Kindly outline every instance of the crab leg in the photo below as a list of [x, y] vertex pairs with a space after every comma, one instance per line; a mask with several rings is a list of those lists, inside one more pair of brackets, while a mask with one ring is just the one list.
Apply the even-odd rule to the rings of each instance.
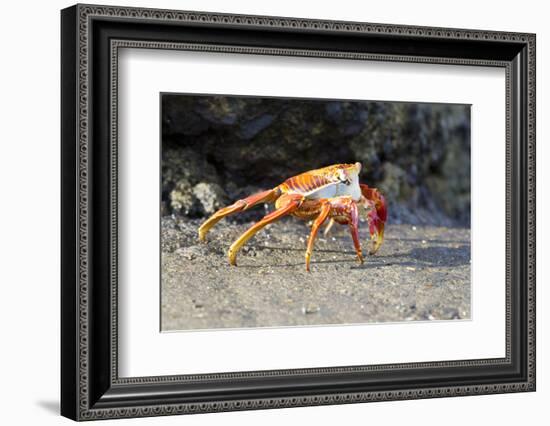
[[385, 224], [378, 219], [375, 219], [375, 225], [370, 226], [371, 238], [371, 244], [372, 246], [369, 252], [370, 256], [371, 255], [375, 254], [379, 249], [383, 241], [384, 237], [384, 228]]
[[324, 203], [319, 214], [313, 223], [308, 241], [307, 248], [305, 256], [306, 262], [306, 271], [310, 272], [310, 260], [313, 249], [315, 239], [318, 232], [319, 227], [324, 223], [330, 213], [331, 207], [329, 203]]
[[363, 259], [361, 247], [359, 239], [359, 233], [358, 229], [359, 223], [359, 210], [356, 202], [349, 197], [335, 197], [328, 200], [329, 201], [331, 208], [330, 216], [336, 221], [341, 224], [348, 224], [359, 262], [363, 263]]
[[229, 248], [229, 263], [234, 266], [236, 265], [236, 257], [238, 252], [241, 248], [250, 238], [267, 225], [275, 221], [297, 209], [300, 205], [303, 199], [303, 195], [294, 195], [288, 196], [288, 200], [285, 200], [285, 203], [281, 205], [281, 207], [265, 216], [259, 221], [253, 225], [238, 238]]
[[371, 188], [364, 184], [360, 184], [361, 191], [363, 196], [372, 207], [368, 215], [369, 229], [371, 237], [371, 249], [369, 250], [369, 254], [375, 254], [382, 244], [384, 237], [384, 229], [387, 218], [387, 207], [385, 199], [376, 188]]
[[212, 227], [224, 217], [234, 213], [247, 210], [261, 203], [269, 203], [275, 201], [279, 195], [277, 191], [273, 189], [258, 193], [237, 201], [231, 205], [221, 209], [216, 212], [206, 221], [199, 227], [199, 240], [204, 241], [207, 233]]
[[350, 216], [349, 225], [351, 234], [358, 259], [362, 264], [363, 262], [362, 253], [359, 238], [358, 228], [359, 218], [358, 208], [356, 202], [351, 202], [350, 207]]
[[323, 232], [324, 236], [327, 236], [333, 226], [335, 221], [331, 218], [325, 228]]

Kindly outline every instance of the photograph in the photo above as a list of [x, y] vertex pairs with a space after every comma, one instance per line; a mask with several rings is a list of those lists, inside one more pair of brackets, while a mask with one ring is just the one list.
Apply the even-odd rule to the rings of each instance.
[[470, 105], [460, 104], [344, 99], [270, 97], [224, 94], [160, 93], [161, 198], [160, 202], [161, 264], [161, 332], [276, 327], [471, 320], [471, 192]]

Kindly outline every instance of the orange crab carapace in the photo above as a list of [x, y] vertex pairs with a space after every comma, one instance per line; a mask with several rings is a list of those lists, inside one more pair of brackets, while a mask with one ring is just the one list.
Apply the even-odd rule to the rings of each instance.
[[229, 264], [236, 265], [237, 252], [256, 233], [267, 225], [287, 215], [313, 221], [306, 251], [306, 270], [310, 271], [310, 260], [315, 239], [320, 227], [328, 220], [327, 231], [334, 222], [349, 226], [358, 259], [362, 263], [363, 259], [359, 237], [358, 227], [360, 215], [364, 214], [368, 222], [371, 239], [369, 254], [374, 254], [382, 244], [387, 213], [386, 201], [378, 190], [358, 182], [361, 164], [359, 162], [352, 164], [337, 164], [310, 171], [291, 177], [273, 189], [266, 190], [237, 201], [230, 206], [220, 209], [199, 227], [199, 239], [204, 242], [207, 232], [222, 218], [231, 214], [247, 210], [259, 204], [275, 202], [275, 210], [254, 224], [231, 245], [229, 251]]

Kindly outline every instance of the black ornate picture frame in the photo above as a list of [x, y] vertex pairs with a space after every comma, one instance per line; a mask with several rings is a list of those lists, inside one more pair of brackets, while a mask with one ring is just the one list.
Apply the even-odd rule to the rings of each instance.
[[[256, 409], [528, 391], [535, 391], [535, 34], [345, 22], [83, 5], [76, 5], [61, 12], [62, 90], [62, 169], [61, 398], [61, 414], [75, 420], [84, 420]], [[118, 374], [117, 277], [117, 124], [118, 51], [122, 47], [189, 50], [233, 53], [440, 64], [492, 66], [506, 69], [506, 353], [505, 358], [380, 365], [333, 366], [311, 369], [258, 371], [196, 375], [120, 378]]]

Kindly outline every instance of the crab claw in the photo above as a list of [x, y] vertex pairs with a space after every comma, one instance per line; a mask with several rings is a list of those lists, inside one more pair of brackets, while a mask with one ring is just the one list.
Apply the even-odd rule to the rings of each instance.
[[[368, 254], [372, 255], [375, 254], [379, 249], [383, 241], [384, 237], [384, 228], [385, 224], [378, 217], [374, 218], [369, 215], [369, 229], [371, 236], [371, 247]], [[375, 216], [377, 216], [374, 210], [373, 211]]]
[[387, 205], [384, 196], [375, 188], [369, 188], [367, 185], [361, 184], [361, 190], [362, 194], [370, 208], [368, 211], [367, 216], [371, 238], [372, 246], [369, 252], [371, 255], [376, 253], [382, 244], [384, 237], [384, 229], [387, 218]]

